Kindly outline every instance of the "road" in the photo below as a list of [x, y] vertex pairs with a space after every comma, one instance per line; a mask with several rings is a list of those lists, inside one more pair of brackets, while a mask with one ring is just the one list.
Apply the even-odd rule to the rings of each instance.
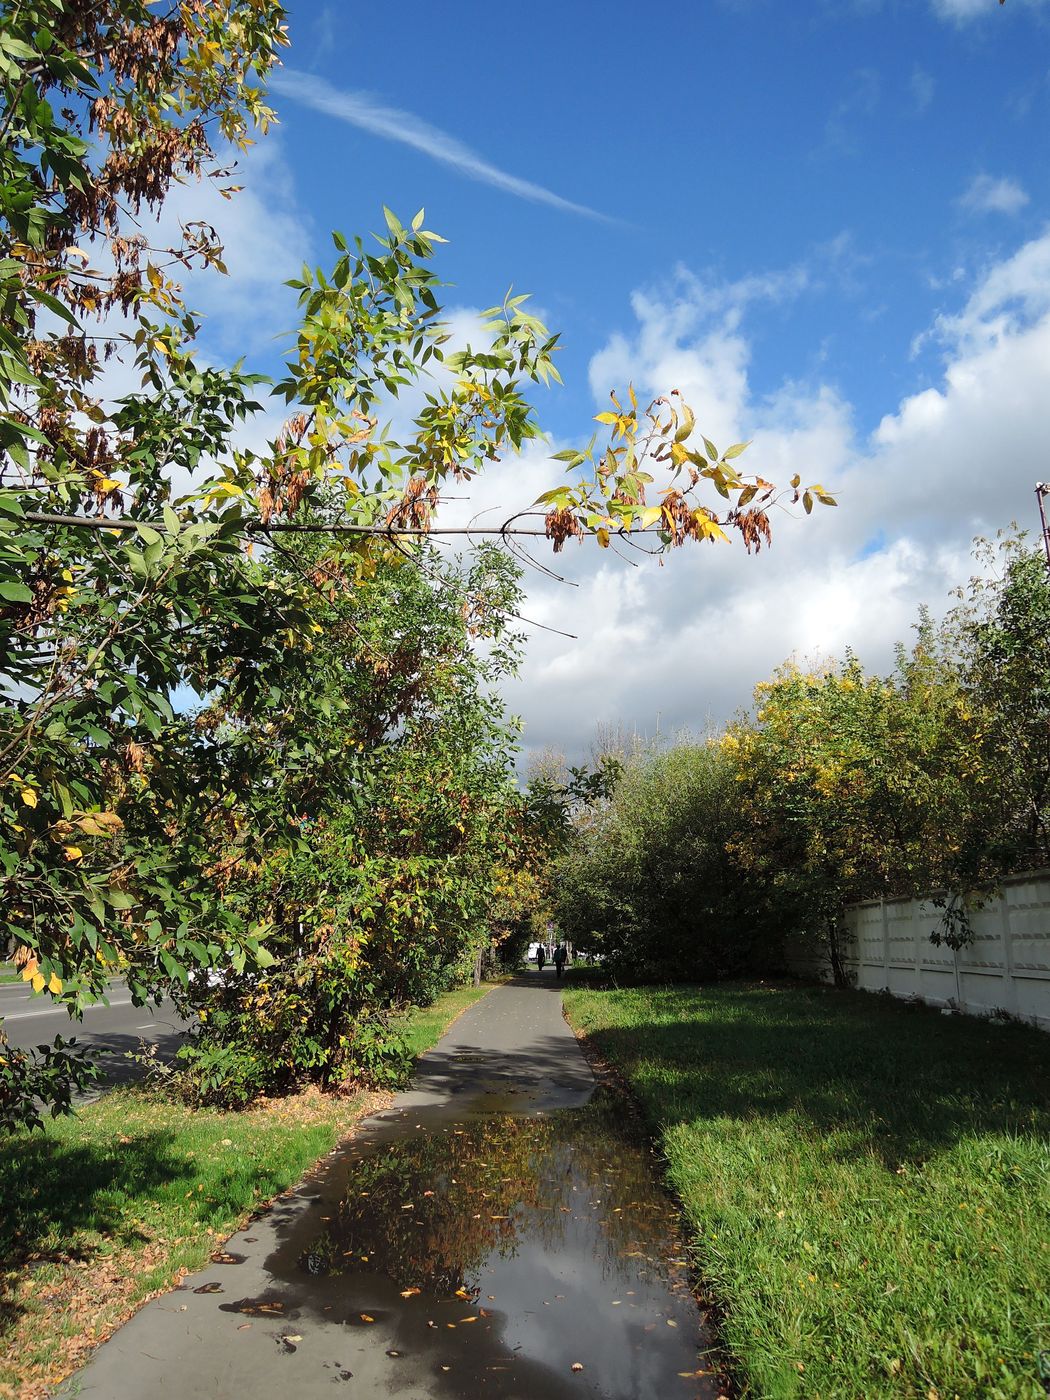
[[102, 1061], [108, 1083], [122, 1083], [139, 1076], [138, 1068], [124, 1056], [130, 1051], [138, 1052], [142, 1040], [156, 1044], [162, 1057], [169, 1058], [178, 1048], [186, 1025], [169, 1001], [160, 1006], [134, 1007], [128, 989], [120, 984], [113, 985], [108, 999], [109, 1005], [99, 1004], [86, 1009], [82, 1023], [72, 1020], [63, 1006], [57, 1006], [46, 997], [33, 996], [27, 985], [19, 983], [0, 985], [0, 1023], [10, 1043], [15, 1047], [26, 1048], [52, 1042], [56, 1035], [72, 1038], [96, 1051], [107, 1051]]

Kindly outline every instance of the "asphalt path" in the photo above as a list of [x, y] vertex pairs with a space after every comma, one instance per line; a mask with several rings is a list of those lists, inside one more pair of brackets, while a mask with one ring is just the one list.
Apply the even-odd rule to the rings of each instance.
[[[204, 1273], [187, 1278], [176, 1291], [153, 1300], [96, 1352], [89, 1365], [57, 1392], [100, 1400], [240, 1400], [280, 1400], [289, 1395], [305, 1400], [332, 1395], [333, 1385], [357, 1396], [401, 1395], [403, 1400], [450, 1395], [445, 1387], [423, 1383], [404, 1391], [390, 1367], [391, 1341], [350, 1331], [341, 1318], [323, 1311], [314, 1325], [325, 1339], [299, 1353], [294, 1373], [283, 1363], [303, 1338], [285, 1342], [288, 1327], [275, 1335], [264, 1314], [254, 1327], [230, 1301], [245, 1292], [269, 1298], [276, 1284], [267, 1265], [291, 1224], [329, 1215], [317, 1209], [321, 1181], [316, 1172], [230, 1240], [217, 1257], [241, 1265], [232, 1271], [212, 1263]], [[594, 1090], [594, 1077], [561, 1013], [561, 988], [549, 974], [536, 973], [490, 992], [466, 1011], [418, 1065], [412, 1081], [385, 1112], [361, 1124], [355, 1141], [382, 1134], [434, 1130], [461, 1118], [495, 1113], [536, 1114], [585, 1105]], [[327, 1353], [317, 1358], [316, 1344], [344, 1349], [349, 1366], [329, 1366]], [[549, 1386], [532, 1393], [547, 1400], [562, 1400], [562, 1392]], [[288, 1320], [300, 1317], [298, 1307], [289, 1305]], [[452, 1305], [457, 1318], [464, 1310], [458, 1297]], [[583, 1400], [588, 1391], [577, 1385], [572, 1392]], [[353, 1387], [339, 1386], [353, 1374]]]
[[141, 1069], [127, 1058], [128, 1052], [139, 1053], [144, 1042], [156, 1045], [161, 1058], [170, 1059], [178, 1048], [187, 1025], [167, 1000], [160, 1006], [134, 1006], [128, 988], [114, 983], [107, 997], [108, 1004], [100, 1003], [85, 1009], [82, 1022], [71, 1018], [66, 1009], [45, 996], [34, 996], [26, 983], [0, 985], [0, 1024], [11, 1046], [24, 1049], [52, 1043], [57, 1034], [66, 1039], [74, 1038], [94, 1053], [105, 1052], [100, 1057], [108, 1084], [123, 1083], [140, 1077]]

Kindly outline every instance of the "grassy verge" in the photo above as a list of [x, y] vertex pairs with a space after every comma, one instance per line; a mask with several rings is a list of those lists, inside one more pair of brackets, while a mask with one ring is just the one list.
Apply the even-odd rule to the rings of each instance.
[[784, 985], [601, 990], [569, 985], [565, 997], [569, 1019], [628, 1080], [659, 1136], [695, 1238], [696, 1264], [725, 1308], [724, 1337], [738, 1364], [746, 1394], [767, 1397], [923, 1397], [1041, 1397], [1038, 1352], [1050, 1347], [1050, 1043], [1041, 1031], [956, 1018], [866, 994]]
[[[44, 1131], [0, 1142], [0, 1394], [8, 1400], [36, 1400], [75, 1369], [142, 1301], [205, 1264], [211, 1252], [258, 1207], [294, 1183], [366, 1113], [386, 1100], [378, 1095], [327, 1096], [315, 1091], [263, 1103], [241, 1113], [191, 1109], [162, 1101], [140, 1090], [125, 1088], [83, 1107], [75, 1117], [50, 1122]], [[451, 1021], [490, 987], [458, 989], [406, 1017], [406, 1031], [415, 1054], [428, 1048]]]
[[21, 975], [12, 963], [0, 961], [0, 984], [10, 983], [14, 983], [21, 980]]

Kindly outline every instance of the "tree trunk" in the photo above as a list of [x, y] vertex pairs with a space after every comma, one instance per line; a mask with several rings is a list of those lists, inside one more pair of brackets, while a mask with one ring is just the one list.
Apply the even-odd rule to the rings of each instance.
[[838, 919], [833, 917], [828, 921], [828, 948], [833, 974], [835, 987], [844, 988], [849, 985], [841, 955]]

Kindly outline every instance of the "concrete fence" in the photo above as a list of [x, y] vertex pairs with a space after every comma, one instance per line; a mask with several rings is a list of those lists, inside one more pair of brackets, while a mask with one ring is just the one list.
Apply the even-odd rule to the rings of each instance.
[[[930, 934], [939, 927], [942, 913], [930, 900], [890, 899], [865, 902], [848, 908], [842, 960], [853, 985], [864, 990], [881, 991], [980, 1016], [1002, 1011], [1050, 1031], [1050, 870], [1012, 876], [1003, 882], [1000, 895], [968, 915], [975, 938], [959, 951], [931, 943]], [[831, 980], [830, 962], [824, 949], [797, 948], [789, 952], [789, 966], [796, 972]]]

